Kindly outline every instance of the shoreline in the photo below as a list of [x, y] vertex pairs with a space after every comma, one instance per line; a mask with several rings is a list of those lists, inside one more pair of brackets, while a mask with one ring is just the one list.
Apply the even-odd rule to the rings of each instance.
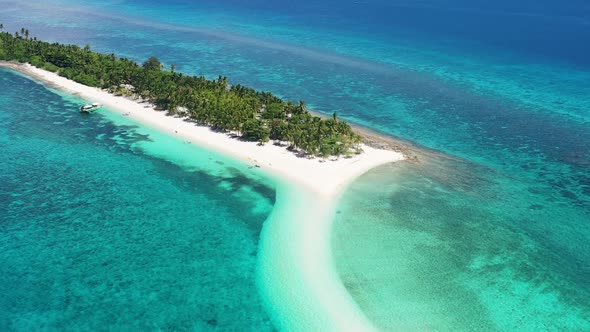
[[[363, 145], [380, 150], [386, 150], [401, 153], [406, 161], [411, 162], [419, 162], [419, 156], [427, 154], [436, 154], [436, 152], [424, 147], [419, 147], [410, 142], [385, 134], [380, 133], [368, 127], [353, 123], [348, 122], [352, 129], [361, 136]], [[312, 110], [308, 110], [310, 113], [323, 119], [330, 118], [325, 114], [317, 112]]]
[[277, 188], [275, 207], [264, 224], [260, 237], [257, 265], [257, 282], [267, 308], [272, 312], [271, 316], [278, 331], [365, 331], [377, 331], [376, 325], [361, 308], [346, 288], [336, 268], [331, 239], [337, 208], [338, 198], [326, 197], [299, 187], [284, 185]]
[[[323, 161], [299, 157], [282, 146], [276, 146], [270, 143], [259, 147], [256, 142], [245, 142], [177, 117], [167, 116], [164, 111], [159, 111], [148, 105], [92, 87], [88, 87], [55, 74], [27, 64], [0, 62], [0, 67], [12, 69], [48, 87], [71, 94], [90, 102], [99, 102], [110, 111], [129, 116], [138, 123], [193, 143], [200, 147], [212, 150], [249, 165], [258, 165], [263, 172], [278, 179], [280, 184], [277, 188], [277, 201], [261, 232], [257, 262], [257, 281], [267, 307], [277, 327], [286, 330], [318, 330], [331, 331], [354, 330], [371, 331], [376, 329], [343, 285], [336, 269], [330, 242], [336, 204], [347, 185], [374, 167], [406, 159], [403, 153], [362, 145], [364, 152], [351, 158], [341, 158]], [[80, 112], [77, 108], [71, 112]]]
[[74, 95], [89, 102], [98, 102], [110, 110], [128, 116], [145, 125], [180, 137], [187, 141], [229, 156], [250, 165], [254, 165], [277, 176], [289, 179], [325, 196], [336, 196], [353, 180], [367, 171], [377, 166], [406, 159], [403, 153], [390, 150], [378, 149], [363, 143], [361, 146], [364, 152], [351, 158], [339, 157], [335, 161], [333, 157], [326, 160], [315, 158], [300, 157], [283, 146], [276, 146], [270, 142], [262, 146], [255, 142], [248, 142], [229, 137], [227, 133], [216, 132], [205, 126], [201, 126], [177, 117], [167, 116], [165, 111], [160, 111], [149, 105], [120, 96], [116, 96], [106, 91], [100, 89], [83, 85], [53, 73], [30, 65], [13, 62], [0, 62], [0, 67], [12, 69], [33, 79], [41, 82], [48, 86]]

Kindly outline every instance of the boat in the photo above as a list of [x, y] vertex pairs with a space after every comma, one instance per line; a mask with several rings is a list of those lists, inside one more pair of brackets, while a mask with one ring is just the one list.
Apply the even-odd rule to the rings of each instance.
[[91, 103], [93, 104], [84, 105], [80, 107], [80, 112], [85, 113], [92, 113], [98, 110], [101, 106], [99, 103]]

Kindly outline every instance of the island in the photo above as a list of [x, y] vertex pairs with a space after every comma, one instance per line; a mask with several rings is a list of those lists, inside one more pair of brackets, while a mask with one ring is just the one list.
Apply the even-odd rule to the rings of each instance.
[[204, 77], [188, 76], [176, 71], [175, 65], [171, 64], [169, 70], [163, 70], [164, 66], [157, 58], [152, 56], [141, 65], [125, 58], [120, 58], [113, 54], [103, 54], [91, 51], [89, 44], [82, 48], [78, 46], [44, 42], [30, 37], [27, 29], [22, 28], [20, 33], [2, 33], [0, 37], [0, 60], [11, 60], [30, 64], [87, 86], [106, 89], [118, 95], [134, 96], [151, 103], [158, 109], [165, 110], [171, 115], [176, 115], [223, 132], [235, 133], [236, 137], [249, 141], [256, 141], [262, 144], [271, 140], [284, 143], [290, 150], [304, 155], [324, 157], [355, 154], [362, 151], [359, 146], [361, 139], [346, 122], [339, 120], [335, 112], [331, 118], [323, 119], [309, 113], [304, 102], [300, 101], [296, 104], [290, 101], [285, 101], [269, 92], [261, 92], [239, 84], [229, 85], [227, 77], [220, 76], [214, 80], [209, 80]]
[[[296, 103], [285, 101], [269, 92], [263, 92], [238, 84], [230, 86], [226, 77], [220, 76], [214, 80], [178, 73], [173, 63], [168, 70], [163, 70], [163, 64], [155, 57], [151, 57], [141, 65], [129, 59], [91, 51], [90, 46], [67, 45], [43, 41], [31, 36], [26, 28], [14, 33], [0, 32], [0, 60], [2, 64], [57, 89], [74, 94], [91, 102], [99, 102], [110, 109], [135, 118], [143, 124], [172, 133], [206, 148], [213, 149], [309, 186], [315, 190], [332, 195], [357, 176], [380, 164], [403, 159], [405, 154], [391, 149], [374, 148], [362, 143], [362, 137], [334, 113], [331, 117], [323, 118], [309, 112], [303, 101]], [[370, 134], [366, 136], [372, 141], [376, 137]]]

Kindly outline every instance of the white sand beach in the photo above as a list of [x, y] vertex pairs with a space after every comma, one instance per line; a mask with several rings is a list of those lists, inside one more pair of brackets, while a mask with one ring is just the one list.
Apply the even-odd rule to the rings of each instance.
[[172, 117], [147, 105], [69, 80], [56, 74], [26, 64], [0, 63], [0, 66], [9, 67], [59, 90], [74, 94], [89, 102], [98, 102], [113, 111], [128, 115], [144, 125], [178, 136], [197, 145], [217, 151], [251, 165], [258, 165], [263, 170], [287, 180], [289, 188], [277, 188], [277, 201], [273, 212], [266, 222], [260, 239], [259, 270], [259, 284], [270, 310], [278, 317], [276, 323], [281, 330], [356, 331], [375, 330], [371, 324], [347, 292], [336, 273], [330, 249], [331, 228], [335, 211], [334, 207], [341, 193], [351, 181], [376, 166], [405, 159], [401, 153], [363, 146], [364, 153], [350, 158], [323, 161], [299, 157], [285, 148], [269, 144], [261, 146], [254, 142], [244, 142], [176, 117]]
[[90, 103], [97, 102], [105, 106], [110, 110], [126, 114], [143, 124], [166, 132], [173, 133], [192, 143], [223, 153], [249, 164], [258, 165], [262, 168], [275, 174], [295, 181], [315, 191], [328, 196], [333, 196], [343, 189], [350, 181], [374, 167], [385, 163], [397, 161], [404, 159], [402, 154], [394, 151], [380, 150], [364, 145], [362, 154], [349, 158], [343, 158], [322, 162], [319, 158], [313, 159], [299, 157], [285, 148], [268, 143], [261, 147], [255, 142], [246, 142], [231, 138], [226, 134], [213, 131], [207, 127], [197, 125], [179, 118], [168, 116], [162, 111], [156, 111], [151, 106], [131, 100], [125, 97], [117, 96], [97, 88], [89, 87], [60, 76], [54, 73], [26, 64], [3, 63], [3, 67], [9, 67], [65, 92], [74, 94]]

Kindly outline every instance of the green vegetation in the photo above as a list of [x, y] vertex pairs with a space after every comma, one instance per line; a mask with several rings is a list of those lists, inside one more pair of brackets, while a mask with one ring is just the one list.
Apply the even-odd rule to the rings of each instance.
[[155, 104], [158, 108], [167, 110], [170, 115], [186, 117], [200, 124], [206, 125], [220, 131], [235, 133], [245, 140], [257, 141], [262, 144], [272, 140], [289, 143], [289, 149], [308, 155], [324, 157], [332, 155], [347, 155], [360, 152], [359, 144], [361, 139], [346, 122], [340, 121], [336, 116], [326, 119], [322, 119], [309, 113], [302, 101], [296, 104], [279, 98], [268, 92], [260, 92], [238, 84], [230, 86], [226, 77], [219, 76], [216, 80], [208, 80], [203, 77], [187, 76], [175, 71], [176, 67], [173, 63], [169, 71], [163, 69], [164, 65], [155, 57], [151, 57], [140, 66], [136, 62], [116, 56], [92, 52], [88, 44], [83, 48], [78, 46], [44, 42], [30, 37], [29, 31], [24, 28], [13, 34], [0, 32], [0, 60], [10, 60], [30, 63], [35, 66], [55, 73], [85, 85], [107, 89], [114, 93], [139, 96]]

